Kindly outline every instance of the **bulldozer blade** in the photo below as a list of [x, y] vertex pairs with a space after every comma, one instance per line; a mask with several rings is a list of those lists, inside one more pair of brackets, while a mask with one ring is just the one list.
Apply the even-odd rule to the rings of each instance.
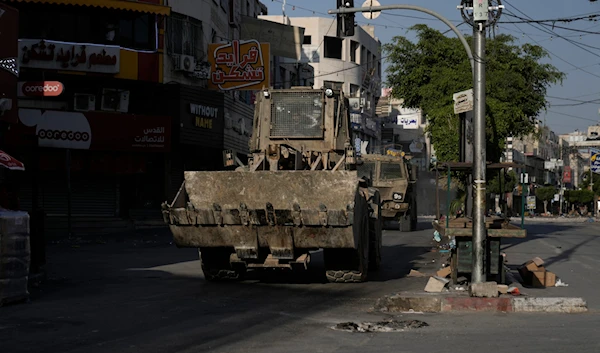
[[[354, 209], [358, 202], [364, 202], [359, 191], [359, 181], [356, 171], [280, 171], [237, 172], [225, 171], [209, 172], [185, 172], [184, 187], [180, 196], [164, 212], [178, 246], [234, 246], [239, 254], [246, 258], [255, 258], [258, 246], [269, 246], [275, 258], [293, 258], [293, 248], [357, 248], [357, 238], [352, 226], [355, 222]], [[187, 202], [182, 202], [182, 196], [187, 196]]]

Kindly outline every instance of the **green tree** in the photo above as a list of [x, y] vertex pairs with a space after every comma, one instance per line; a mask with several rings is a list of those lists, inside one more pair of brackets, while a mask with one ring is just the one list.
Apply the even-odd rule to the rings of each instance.
[[545, 187], [537, 188], [535, 193], [538, 198], [543, 201], [544, 205], [544, 213], [547, 213], [547, 205], [548, 201], [552, 200], [557, 192], [556, 188], [552, 186], [547, 186]]
[[582, 189], [588, 189], [590, 185], [590, 173], [593, 174], [593, 180], [594, 184], [593, 186], [594, 194], [600, 196], [600, 174], [594, 173], [589, 172], [591, 171], [587, 171], [585, 176], [585, 180], [583, 180], [581, 185]]
[[514, 170], [512, 170], [507, 173], [500, 173], [500, 176], [496, 172], [494, 177], [488, 177], [489, 182], [487, 188], [490, 193], [496, 194], [500, 194], [513, 191], [517, 183], [517, 176]]
[[[439, 161], [458, 161], [459, 118], [453, 111], [453, 93], [472, 88], [472, 73], [469, 61], [463, 47], [457, 38], [447, 37], [423, 24], [410, 27], [416, 33], [418, 40], [416, 44], [401, 36], [395, 37], [392, 42], [382, 47], [389, 61], [387, 86], [392, 88], [392, 96], [403, 99], [405, 108], [421, 108], [429, 121], [428, 129]], [[499, 162], [506, 136], [524, 136], [534, 131], [534, 124], [531, 118], [536, 116], [548, 105], [545, 96], [548, 86], [561, 82], [565, 75], [550, 64], [543, 64], [539, 61], [548, 56], [547, 52], [540, 46], [525, 44], [521, 46], [514, 45], [515, 37], [503, 34], [487, 41], [486, 50], [486, 83], [487, 105], [486, 110], [487, 160]]]

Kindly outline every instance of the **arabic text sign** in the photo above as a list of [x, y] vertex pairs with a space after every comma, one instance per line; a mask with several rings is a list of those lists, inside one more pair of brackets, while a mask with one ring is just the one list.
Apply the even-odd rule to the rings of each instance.
[[255, 40], [234, 40], [230, 44], [209, 44], [209, 61], [211, 65], [211, 75], [208, 85], [209, 89], [221, 90], [225, 91], [234, 90], [259, 90], [269, 86], [269, 43], [260, 43]]
[[591, 170], [595, 173], [596, 173], [600, 174], [600, 151], [595, 149], [591, 149]]
[[453, 94], [454, 106], [454, 113], [456, 114], [465, 113], [473, 110], [473, 89], [468, 90], [464, 91]]
[[21, 67], [35, 68], [53, 70], [78, 71], [115, 74], [119, 72], [120, 68], [120, 48], [117, 46], [109, 46], [88, 44], [61, 42], [35, 39], [19, 39], [18, 61]]
[[419, 118], [418, 114], [410, 114], [408, 115], [398, 115], [397, 118], [397, 125], [399, 125], [403, 126], [403, 129], [418, 129], [419, 127]]

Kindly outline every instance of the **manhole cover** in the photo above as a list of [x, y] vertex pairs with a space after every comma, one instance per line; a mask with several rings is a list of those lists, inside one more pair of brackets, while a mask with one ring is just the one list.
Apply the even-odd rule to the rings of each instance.
[[420, 328], [429, 326], [426, 322], [415, 320], [395, 321], [397, 320], [385, 320], [387, 321], [358, 323], [350, 322], [340, 323], [333, 327], [334, 330], [365, 333], [366, 332], [400, 332], [412, 329]]

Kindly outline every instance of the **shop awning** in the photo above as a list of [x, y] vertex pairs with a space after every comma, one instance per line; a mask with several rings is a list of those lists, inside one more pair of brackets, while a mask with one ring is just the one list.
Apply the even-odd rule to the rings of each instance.
[[8, 154], [1, 150], [0, 151], [0, 167], [9, 168], [7, 169], [14, 170], [19, 170], [24, 171], [25, 169], [24, 164]]
[[159, 15], [170, 15], [170, 7], [166, 6], [131, 0], [7, 0], [10, 2], [35, 3], [66, 5], [73, 5], [97, 7], [112, 9], [135, 11], [139, 12], [156, 14]]

